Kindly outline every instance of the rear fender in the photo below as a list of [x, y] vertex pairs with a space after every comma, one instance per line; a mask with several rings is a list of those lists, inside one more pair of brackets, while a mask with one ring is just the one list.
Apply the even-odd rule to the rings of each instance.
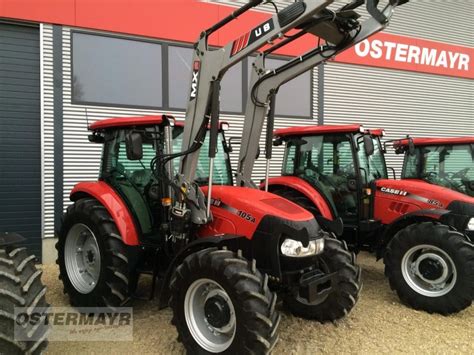
[[329, 220], [334, 220], [333, 213], [330, 207], [323, 197], [319, 191], [306, 181], [300, 178], [291, 176], [280, 176], [282, 177], [270, 178], [269, 181], [269, 188], [273, 190], [279, 187], [290, 189], [292, 189], [300, 193], [310, 200], [320, 212], [322, 217]]
[[139, 241], [138, 234], [131, 214], [126, 204], [116, 192], [108, 184], [103, 181], [99, 181], [95, 182], [83, 182], [76, 184], [70, 194], [70, 201], [76, 201], [85, 197], [92, 197], [99, 201], [107, 210], [113, 219], [121, 235], [124, 244], [131, 246], [139, 246]]

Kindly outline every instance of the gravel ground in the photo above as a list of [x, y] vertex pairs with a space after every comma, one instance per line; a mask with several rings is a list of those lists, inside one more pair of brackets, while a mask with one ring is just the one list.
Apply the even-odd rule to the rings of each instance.
[[[383, 274], [383, 264], [375, 261], [373, 257], [367, 254], [360, 254], [357, 261], [363, 268], [363, 277], [364, 287], [358, 304], [348, 317], [336, 324], [321, 324], [296, 318], [283, 311], [283, 318], [280, 327], [280, 339], [274, 351], [275, 354], [349, 353], [355, 354], [396, 353], [438, 354], [457, 353], [474, 354], [474, 306], [469, 308], [458, 314], [450, 316], [432, 315], [407, 308], [400, 303], [395, 293], [391, 291]], [[169, 309], [158, 311], [157, 302], [134, 301], [134, 342], [51, 342], [47, 354], [96, 354], [103, 353], [124, 354], [148, 353], [171, 354], [184, 354], [183, 347], [176, 341], [177, 333], [170, 323], [171, 313]], [[62, 290], [62, 285], [58, 278], [58, 270], [54, 265], [47, 265], [42, 280], [49, 286], [48, 301], [54, 306], [65, 306], [68, 301]]]

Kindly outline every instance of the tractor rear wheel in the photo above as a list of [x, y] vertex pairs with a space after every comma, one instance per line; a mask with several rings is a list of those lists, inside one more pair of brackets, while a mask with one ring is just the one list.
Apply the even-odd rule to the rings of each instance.
[[171, 295], [170, 304], [173, 310], [173, 318], [172, 322], [178, 330], [178, 340], [183, 343], [188, 353], [195, 354], [220, 353], [262, 354], [271, 352], [278, 339], [277, 330], [281, 317], [275, 309], [277, 295], [268, 290], [268, 277], [263, 275], [257, 270], [255, 261], [250, 262], [239, 253], [214, 248], [210, 248], [188, 255], [177, 268], [170, 283]]
[[[46, 289], [41, 281], [42, 271], [37, 269], [34, 263], [34, 256], [27, 253], [26, 249], [9, 246], [5, 248], [0, 248], [0, 354], [23, 354], [28, 353], [39, 354], [47, 347], [47, 336], [49, 329], [45, 320], [47, 316], [48, 305], [45, 298]], [[15, 312], [15, 307], [26, 307], [25, 311], [20, 313], [16, 319]]]
[[114, 222], [107, 210], [99, 201], [91, 198], [82, 198], [67, 208], [56, 247], [58, 251], [58, 261], [60, 272], [60, 278], [63, 282], [65, 291], [69, 295], [71, 304], [77, 307], [105, 307], [114, 308], [123, 305], [129, 298], [129, 262], [125, 246]]
[[423, 310], [432, 313], [449, 314], [458, 312], [470, 306], [474, 297], [474, 244], [470, 242], [460, 233], [443, 224], [428, 222], [411, 224], [398, 232], [390, 242], [384, 255], [385, 273], [389, 280], [391, 288], [395, 290], [402, 301], [415, 309]]
[[324, 295], [311, 303], [305, 298], [300, 296], [297, 290], [287, 293], [284, 299], [285, 306], [296, 316], [321, 322], [332, 322], [344, 317], [353, 309], [359, 297], [360, 292], [362, 288], [361, 275], [361, 269], [355, 262], [355, 255], [348, 251], [346, 243], [329, 237], [325, 239], [324, 253], [317, 257], [317, 261], [315, 267], [326, 274], [337, 273], [335, 284], [330, 285], [327, 293], [321, 293]]

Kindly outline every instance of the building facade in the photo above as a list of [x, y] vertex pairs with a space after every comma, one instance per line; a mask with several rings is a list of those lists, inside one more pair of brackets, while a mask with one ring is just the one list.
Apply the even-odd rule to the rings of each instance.
[[[48, 0], [0, 2], [0, 231], [17, 231], [28, 237], [28, 246], [46, 262], [54, 259], [54, 232], [60, 224], [62, 213], [69, 203], [69, 193], [75, 182], [96, 179], [100, 162], [100, 146], [88, 142], [87, 125], [103, 118], [167, 113], [183, 120], [189, 86], [192, 44], [201, 31], [231, 12], [234, 6], [246, 1], [200, 1], [196, 0], [156, 1], [137, 0], [133, 2], [70, 0], [58, 2]], [[386, 128], [387, 139], [405, 136], [453, 136], [474, 135], [474, 77], [473, 60], [474, 34], [472, 25], [474, 2], [470, 0], [438, 1], [411, 0], [409, 4], [400, 7], [387, 30], [287, 84], [280, 90], [277, 101], [276, 128], [300, 125], [362, 123], [368, 127]], [[221, 117], [232, 125], [229, 135], [239, 136], [241, 132], [252, 56], [228, 71], [222, 84]], [[268, 3], [212, 37], [212, 45], [221, 46], [238, 37], [269, 17], [275, 8]], [[318, 44], [310, 37], [280, 52], [266, 64], [275, 67]], [[278, 175], [283, 151], [276, 149], [270, 174]], [[265, 162], [261, 158], [253, 172], [256, 182], [264, 176]], [[400, 170], [401, 157], [388, 155], [389, 165]], [[293, 1], [274, 1], [280, 10]], [[232, 155], [234, 164], [238, 153], [237, 148]], [[336, 7], [344, 2], [338, 0], [331, 6]]]

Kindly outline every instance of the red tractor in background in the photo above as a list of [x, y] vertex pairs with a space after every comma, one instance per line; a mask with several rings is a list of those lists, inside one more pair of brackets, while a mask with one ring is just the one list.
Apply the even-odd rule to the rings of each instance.
[[[464, 160], [447, 165], [447, 156], [454, 155], [452, 149], [431, 148], [433, 141], [412, 139], [395, 142], [395, 148], [408, 151], [402, 180], [389, 179], [384, 157], [384, 149], [381, 142], [382, 130], [367, 130], [359, 125], [300, 127], [275, 130], [275, 145], [286, 144], [281, 177], [269, 178], [268, 190], [292, 201], [312, 212], [324, 229], [326, 219], [330, 221], [325, 229], [334, 230], [335, 221], [342, 219], [344, 228], [337, 231], [341, 238], [347, 242], [353, 251], [367, 250], [384, 259], [386, 277], [403, 302], [417, 309], [444, 314], [457, 312], [469, 306], [474, 297], [474, 197], [434, 184], [429, 179], [439, 178], [453, 188], [453, 179], [460, 178], [463, 186], [471, 187], [465, 180], [467, 169], [472, 169], [472, 145], [467, 145], [467, 152], [459, 155]], [[436, 150], [436, 163], [428, 154]], [[438, 167], [435, 173], [425, 172], [434, 166]], [[418, 153], [412, 147], [418, 143]], [[455, 139], [465, 143], [472, 140]], [[415, 170], [417, 179], [410, 176]], [[422, 159], [422, 164], [416, 162]]]
[[404, 161], [401, 179], [408, 179], [421, 180], [433, 184], [445, 187], [472, 197], [474, 197], [474, 137], [431, 138], [408, 138], [396, 141], [393, 145], [397, 154], [404, 154]]

